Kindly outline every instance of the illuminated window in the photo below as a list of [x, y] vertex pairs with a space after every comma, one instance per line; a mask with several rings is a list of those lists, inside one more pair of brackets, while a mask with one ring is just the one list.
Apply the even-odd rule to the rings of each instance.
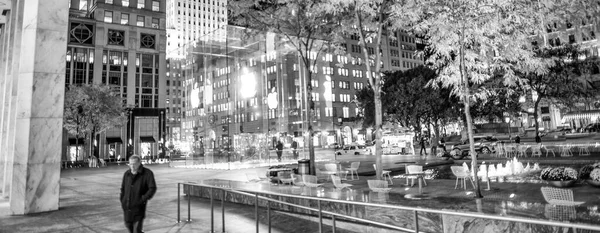
[[144, 27], [145, 23], [144, 24], [145, 20], [145, 17], [143, 16], [137, 16], [137, 24], [135, 25], [142, 27]]
[[111, 11], [105, 11], [104, 14], [104, 22], [108, 23], [112, 23], [113, 12]]
[[158, 1], [153, 1], [152, 4], [152, 11], [159, 11], [160, 9], [160, 2]]

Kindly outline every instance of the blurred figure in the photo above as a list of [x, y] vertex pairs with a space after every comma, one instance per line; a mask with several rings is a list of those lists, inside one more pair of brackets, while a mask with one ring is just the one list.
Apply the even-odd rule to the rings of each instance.
[[282, 155], [283, 149], [283, 144], [280, 140], [277, 142], [276, 149], [277, 157], [279, 162], [281, 162]]

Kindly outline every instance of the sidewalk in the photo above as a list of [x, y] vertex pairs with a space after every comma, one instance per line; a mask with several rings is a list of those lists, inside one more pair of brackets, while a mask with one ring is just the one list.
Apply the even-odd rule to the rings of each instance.
[[[125, 232], [122, 217], [122, 211], [118, 200], [121, 177], [127, 166], [110, 165], [102, 168], [80, 168], [63, 170], [61, 174], [60, 207], [58, 211], [21, 216], [10, 216], [7, 200], [0, 200], [0, 232]], [[192, 222], [177, 223], [177, 182], [195, 182], [212, 179], [234, 180], [246, 182], [245, 173], [264, 172], [267, 167], [235, 170], [220, 170], [171, 168], [166, 164], [148, 165], [154, 172], [159, 189], [153, 199], [149, 202], [147, 218], [145, 224], [145, 232], [206, 232], [210, 230], [209, 202], [205, 200], [192, 199]], [[542, 215], [545, 203], [539, 190], [543, 184], [507, 183], [492, 183], [492, 191], [482, 191], [487, 204], [486, 213], [494, 213], [505, 210], [509, 213], [522, 213], [527, 217]], [[425, 186], [425, 192], [436, 198], [426, 201], [409, 201], [397, 198], [407, 193], [415, 192], [415, 188], [403, 186], [405, 179], [395, 179], [392, 192], [382, 201], [432, 208], [465, 209], [476, 209], [472, 197], [472, 192], [454, 188], [455, 179], [427, 180], [429, 186]], [[228, 232], [255, 232], [254, 208], [250, 206], [227, 204], [226, 224]], [[277, 213], [273, 224], [273, 232], [316, 232], [314, 218], [283, 213]], [[579, 185], [573, 188], [576, 201], [586, 201], [585, 205], [577, 209], [578, 215], [585, 215], [588, 221], [600, 222], [597, 211], [600, 201], [597, 190], [588, 185]], [[384, 156], [384, 168], [401, 173], [406, 163], [453, 163], [434, 157], [404, 156]], [[361, 160], [360, 173], [362, 173], [360, 181], [349, 181], [358, 194], [368, 189], [365, 180], [375, 178], [364, 174], [373, 171], [368, 156], [337, 157], [345, 167], [349, 166], [349, 161]], [[560, 161], [565, 162], [594, 161], [597, 156], [572, 160], [578, 156], [569, 158], [535, 158], [545, 161]], [[378, 232], [378, 229], [355, 231], [357, 226], [338, 224], [339, 232]], [[181, 198], [183, 204], [181, 208], [182, 220], [187, 217], [187, 199]], [[215, 207], [216, 226], [220, 226], [220, 201]], [[261, 232], [266, 231], [266, 219], [261, 219]], [[522, 212], [521, 208], [530, 208], [534, 213]], [[325, 183], [325, 189], [331, 189], [331, 183]], [[317, 165], [322, 168], [323, 162]]]

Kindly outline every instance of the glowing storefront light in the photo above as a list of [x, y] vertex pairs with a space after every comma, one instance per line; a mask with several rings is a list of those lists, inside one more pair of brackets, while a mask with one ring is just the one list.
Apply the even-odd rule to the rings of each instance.
[[267, 102], [269, 109], [274, 109], [278, 107], [277, 92], [273, 92], [269, 93], [267, 98]]
[[194, 85], [191, 91], [190, 95], [190, 101], [192, 108], [198, 108], [200, 104], [199, 89], [197, 83], [194, 83]]
[[245, 68], [242, 68], [240, 77], [241, 85], [240, 93], [242, 98], [244, 98], [253, 97], [256, 93], [256, 80], [253, 74], [248, 69], [244, 67]]

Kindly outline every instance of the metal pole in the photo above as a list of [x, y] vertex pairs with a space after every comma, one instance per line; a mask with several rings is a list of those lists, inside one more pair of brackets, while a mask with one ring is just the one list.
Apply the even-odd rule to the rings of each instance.
[[318, 205], [318, 207], [319, 213], [318, 211], [319, 223], [319, 231], [320, 233], [324, 232], [322, 230], [322, 214], [321, 201], [319, 200], [317, 201]]
[[256, 228], [256, 232], [258, 233], [259, 231], [259, 224], [258, 207], [258, 202], [259, 198], [258, 197], [258, 193], [255, 193], [255, 212]]
[[223, 191], [221, 200], [222, 214], [222, 232], [224, 233], [225, 231], [225, 207], [224, 202], [226, 194], [226, 190], [221, 190]]
[[190, 184], [188, 184], [188, 220], [186, 221], [190, 222], [191, 220], [191, 195], [192, 197], [191, 193], [191, 189], [192, 185]]
[[267, 201], [267, 211], [268, 227], [268, 232], [271, 233], [271, 214], [270, 205], [270, 201]]
[[210, 188], [209, 193], [211, 208], [211, 232], [214, 232], [214, 203], [213, 192], [213, 188]]
[[332, 215], [332, 226], [333, 224], [332, 231], [334, 233], [336, 233], [336, 219], [335, 215]]
[[415, 209], [414, 211], [414, 216], [415, 232], [417, 233], [419, 232], [418, 219], [418, 213]]
[[181, 190], [180, 192], [181, 183], [178, 183], [177, 188], [178, 192], [177, 199], [177, 221], [178, 223], [181, 222], [180, 219], [180, 200]]

